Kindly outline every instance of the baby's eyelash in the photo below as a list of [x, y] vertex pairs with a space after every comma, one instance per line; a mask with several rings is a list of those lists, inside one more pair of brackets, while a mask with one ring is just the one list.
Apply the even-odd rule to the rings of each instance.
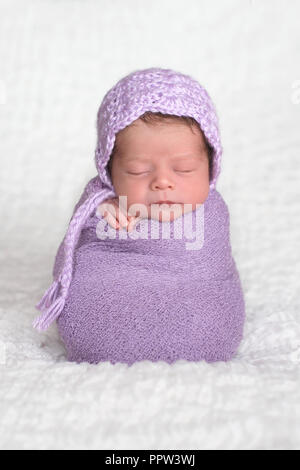
[[[136, 173], [132, 172], [128, 172], [127, 170], [127, 174], [133, 175], [137, 175], [136, 176], [149, 173], [148, 171], [140, 172]], [[184, 173], [190, 173], [194, 171], [195, 170], [174, 170], [175, 172]]]
[[175, 171], [183, 173], [189, 173], [195, 170], [175, 170]]

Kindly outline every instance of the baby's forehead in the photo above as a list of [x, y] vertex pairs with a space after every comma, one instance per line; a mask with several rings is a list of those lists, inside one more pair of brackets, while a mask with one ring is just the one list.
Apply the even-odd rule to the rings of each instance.
[[[130, 134], [128, 131], [128, 127], [118, 132], [115, 137], [114, 153], [124, 157], [129, 153], [131, 154], [135, 152], [140, 153], [140, 149], [147, 145], [147, 149], [151, 152], [152, 149], [160, 151], [166, 148], [167, 152], [175, 153], [179, 151], [190, 153], [187, 151], [194, 152], [200, 150], [201, 152], [206, 149], [206, 140], [203, 131], [200, 129], [192, 130], [187, 127], [189, 126], [184, 126], [184, 132], [177, 132], [173, 127], [171, 134], [162, 134], [158, 126], [151, 126], [151, 132], [150, 134], [142, 132], [134, 126], [130, 126]], [[181, 131], [183, 127], [181, 124]]]
[[115, 147], [114, 156], [121, 162], [148, 162], [158, 158], [163, 158], [167, 160], [182, 161], [187, 160], [198, 159], [203, 156], [206, 152], [206, 148], [205, 144], [201, 143], [196, 147], [189, 147], [181, 149], [173, 149], [170, 151], [163, 152], [164, 146], [161, 151], [156, 152], [149, 149], [142, 149], [141, 151], [129, 149], [127, 149], [126, 145], [119, 145]]

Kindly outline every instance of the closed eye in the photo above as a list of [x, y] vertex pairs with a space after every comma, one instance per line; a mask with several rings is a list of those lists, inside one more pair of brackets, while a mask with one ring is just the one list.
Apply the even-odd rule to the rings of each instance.
[[[149, 171], [139, 172], [131, 172], [127, 171], [127, 174], [132, 175], [136, 175], [136, 176], [145, 174], [149, 173]], [[196, 170], [191, 169], [193, 170], [174, 170], [175, 172], [184, 173], [190, 173]]]
[[144, 172], [135, 173], [133, 172], [127, 172], [127, 174], [134, 175], [141, 175], [147, 173], [146, 171]]

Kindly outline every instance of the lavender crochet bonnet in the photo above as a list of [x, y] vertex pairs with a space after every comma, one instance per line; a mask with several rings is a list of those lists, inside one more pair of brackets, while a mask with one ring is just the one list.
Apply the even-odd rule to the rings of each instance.
[[213, 149], [213, 165], [210, 183], [210, 189], [214, 189], [219, 175], [222, 151], [220, 139], [217, 114], [212, 101], [207, 92], [196, 80], [189, 76], [169, 69], [155, 68], [133, 71], [117, 82], [106, 94], [103, 99], [97, 114], [97, 144], [95, 152], [95, 162], [98, 174], [88, 182], [79, 201], [76, 205], [66, 233], [60, 248], [63, 255], [59, 268], [54, 269], [54, 281], [36, 306], [42, 313], [33, 321], [33, 326], [41, 331], [47, 329], [51, 323], [59, 317], [64, 307], [68, 294], [73, 274], [75, 250], [83, 227], [87, 220], [98, 205], [103, 201], [116, 195], [107, 169], [107, 165], [114, 146], [116, 134], [137, 119], [147, 111], [158, 112], [180, 116], [188, 116], [194, 118], [199, 124], [207, 140]]

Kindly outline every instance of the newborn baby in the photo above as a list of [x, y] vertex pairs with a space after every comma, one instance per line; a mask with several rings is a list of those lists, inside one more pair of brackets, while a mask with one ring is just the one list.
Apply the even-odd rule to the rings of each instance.
[[243, 335], [245, 308], [241, 283], [231, 251], [228, 208], [215, 187], [220, 170], [221, 148], [216, 111], [208, 94], [197, 81], [186, 75], [167, 69], [153, 68], [133, 72], [119, 81], [105, 96], [98, 111], [97, 128], [98, 137], [95, 159], [98, 175], [90, 180], [75, 208], [66, 234], [57, 252], [53, 270], [54, 281], [37, 306], [42, 312], [32, 325], [43, 331], [55, 320], [69, 361], [96, 363], [109, 360], [112, 364], [123, 362], [129, 365], [141, 360], [174, 362], [179, 359], [194, 361], [228, 361], [235, 355]]
[[[142, 217], [154, 218], [161, 221], [173, 220], [183, 214], [196, 209], [196, 204], [203, 204], [209, 194], [209, 178], [212, 168], [212, 149], [206, 140], [197, 122], [189, 118], [176, 116], [164, 117], [148, 112], [117, 134], [114, 149], [108, 165], [108, 169], [116, 192], [118, 196], [122, 195], [127, 203], [128, 212], [119, 197], [110, 199], [99, 206], [99, 212], [113, 228], [117, 229], [125, 227], [130, 231]], [[139, 216], [135, 217], [133, 204], [142, 204]], [[161, 203], [161, 207], [156, 206]]]

